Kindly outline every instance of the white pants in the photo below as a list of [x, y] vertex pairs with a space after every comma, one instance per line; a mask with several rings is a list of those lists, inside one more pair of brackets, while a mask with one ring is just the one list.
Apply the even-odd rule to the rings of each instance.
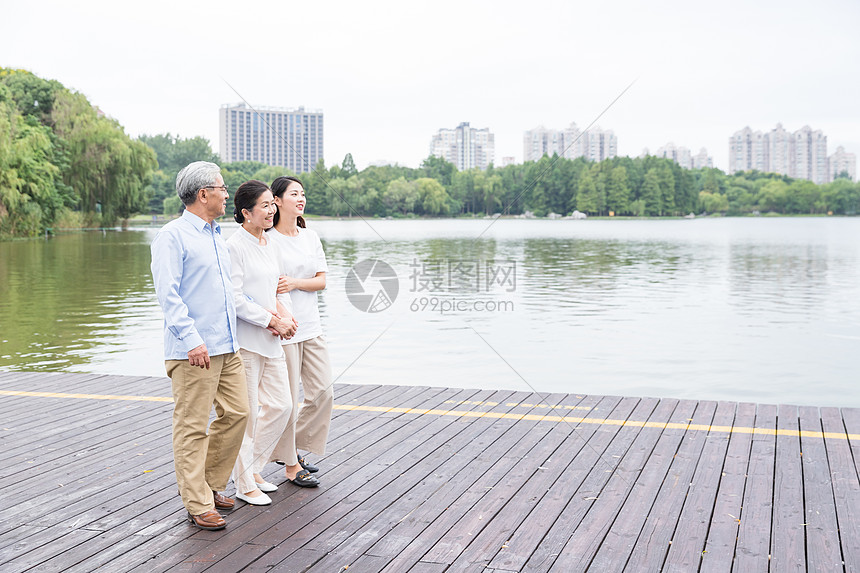
[[257, 487], [253, 474], [260, 473], [270, 458], [271, 454], [285, 430], [293, 410], [293, 404], [289, 389], [289, 378], [283, 357], [269, 358], [242, 348], [240, 352], [245, 368], [248, 392], [249, 410], [248, 421], [239, 454], [233, 469], [232, 478], [239, 493], [249, 493]]
[[[282, 437], [272, 454], [271, 459], [283, 461], [288, 465], [297, 465], [296, 448], [323, 456], [330, 427], [333, 404], [332, 374], [326, 342], [321, 335], [305, 341], [284, 345], [286, 367], [289, 375], [291, 393], [293, 400], [293, 413]], [[299, 380], [305, 396], [299, 409]]]

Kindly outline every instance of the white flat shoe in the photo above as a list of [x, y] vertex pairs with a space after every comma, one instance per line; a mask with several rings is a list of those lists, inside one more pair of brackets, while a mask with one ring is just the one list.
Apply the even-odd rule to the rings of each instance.
[[261, 495], [253, 497], [248, 496], [241, 493], [237, 493], [236, 496], [239, 499], [249, 504], [254, 505], [270, 505], [272, 502], [271, 498], [265, 493], [261, 493]]
[[260, 483], [256, 483], [257, 488], [261, 490], [261, 491], [265, 493], [270, 493], [276, 491], [279, 487], [267, 481]]

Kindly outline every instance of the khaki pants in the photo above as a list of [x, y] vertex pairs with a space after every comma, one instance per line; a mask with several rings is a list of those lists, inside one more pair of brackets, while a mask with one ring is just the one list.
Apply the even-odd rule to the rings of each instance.
[[236, 461], [232, 476], [238, 492], [246, 494], [257, 488], [253, 473], [260, 473], [270, 458], [271, 454], [288, 424], [293, 408], [293, 404], [289, 389], [288, 375], [283, 356], [273, 358], [260, 355], [243, 348], [241, 353], [245, 368], [249, 409], [248, 421], [240, 451]]
[[[333, 404], [332, 374], [326, 342], [321, 336], [301, 342], [284, 345], [285, 357], [290, 383], [290, 388], [294, 403], [292, 416], [282, 437], [272, 455], [271, 459], [284, 461], [288, 465], [297, 465], [296, 450], [298, 449], [323, 456], [330, 427]], [[299, 379], [304, 392], [304, 399], [299, 409], [298, 403], [299, 389]]]
[[[186, 360], [169, 360], [165, 362], [167, 374], [172, 379], [172, 390], [175, 403], [172, 422], [174, 460], [176, 477], [183, 503], [190, 514], [198, 515], [214, 509], [213, 491], [220, 491], [225, 489], [241, 443], [248, 413], [248, 401], [244, 368], [238, 352], [211, 357], [210, 370], [193, 366]], [[216, 416], [207, 430], [207, 424], [214, 403]]]

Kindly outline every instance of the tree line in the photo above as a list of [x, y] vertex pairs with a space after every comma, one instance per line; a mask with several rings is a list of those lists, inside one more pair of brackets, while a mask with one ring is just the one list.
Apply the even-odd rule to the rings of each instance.
[[146, 189], [157, 163], [154, 151], [144, 143], [128, 136], [118, 122], [103, 115], [81, 94], [71, 91], [56, 81], [43, 79], [23, 70], [0, 68], [0, 237], [37, 235], [56, 225], [79, 227], [111, 225], [147, 208]]
[[[387, 165], [357, 169], [350, 153], [339, 163], [327, 167], [321, 160], [311, 172], [299, 174], [306, 187], [309, 214], [340, 217], [363, 216], [375, 217], [520, 215], [529, 212], [539, 217], [555, 213], [563, 216], [576, 210], [594, 216], [682, 216], [691, 213], [737, 216], [757, 213], [854, 215], [860, 212], [860, 184], [853, 183], [845, 172], [833, 183], [821, 185], [780, 175], [753, 171], [729, 175], [712, 168], [688, 170], [668, 159], [650, 156], [642, 158], [619, 157], [598, 162], [545, 156], [538, 161], [481, 170], [458, 171], [452, 163], [431, 155], [417, 168]], [[204, 138], [181, 139], [170, 134], [140, 137], [157, 151], [161, 173], [154, 178], [150, 204], [151, 212], [173, 214], [183, 209], [172, 188], [177, 170], [195, 158], [219, 162]], [[233, 190], [249, 178], [270, 182], [279, 175], [293, 174], [284, 168], [248, 161], [220, 164], [226, 184]]]
[[[342, 217], [477, 216], [532, 214], [537, 217], [578, 211], [594, 216], [680, 216], [688, 213], [738, 215], [757, 213], [854, 215], [860, 212], [860, 184], [853, 183], [845, 172], [833, 183], [820, 185], [775, 174], [752, 172], [726, 174], [717, 169], [688, 170], [667, 159], [648, 156], [640, 158], [618, 157], [598, 162], [554, 156], [520, 164], [462, 171], [440, 157], [427, 157], [417, 169], [395, 165], [371, 166], [359, 171], [349, 153], [340, 164], [327, 165], [321, 160], [311, 172], [301, 174], [308, 196], [308, 214]], [[175, 215], [183, 208], [173, 188], [177, 171], [192, 161], [205, 160], [220, 164], [226, 184], [233, 190], [249, 178], [270, 182], [288, 170], [254, 162], [221, 163], [205, 137], [182, 138], [168, 133], [130, 138], [116, 120], [105, 117], [81, 95], [52, 80], [45, 80], [25, 71], [0, 68], [0, 236], [34, 236], [51, 227], [110, 226], [137, 213]]]

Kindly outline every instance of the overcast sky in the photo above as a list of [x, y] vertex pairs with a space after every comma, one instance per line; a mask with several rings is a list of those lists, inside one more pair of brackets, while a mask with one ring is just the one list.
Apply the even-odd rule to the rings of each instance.
[[839, 146], [860, 155], [860, 3], [855, 0], [694, 2], [678, 1], [564, 2], [560, 1], [298, 2], [248, 0], [244, 2], [32, 2], [6, 2], [0, 9], [0, 66], [26, 69], [81, 92], [133, 135], [169, 132], [183, 137], [204, 136], [218, 149], [218, 107], [245, 99], [252, 105], [317, 108], [325, 113], [325, 163], [339, 162], [351, 151], [359, 168], [383, 160], [415, 167], [428, 155], [431, 136], [441, 127], [452, 128], [464, 120], [495, 133], [497, 165], [505, 155], [523, 161], [523, 131], [540, 125], [560, 129], [574, 121], [583, 129], [635, 79], [635, 84], [599, 120], [600, 127], [615, 130], [620, 155], [638, 156], [646, 146], [652, 151], [670, 141], [696, 151], [705, 146], [719, 168], [728, 168], [728, 136], [744, 126], [770, 131], [779, 121], [791, 132], [807, 124], [826, 133], [829, 154]]

